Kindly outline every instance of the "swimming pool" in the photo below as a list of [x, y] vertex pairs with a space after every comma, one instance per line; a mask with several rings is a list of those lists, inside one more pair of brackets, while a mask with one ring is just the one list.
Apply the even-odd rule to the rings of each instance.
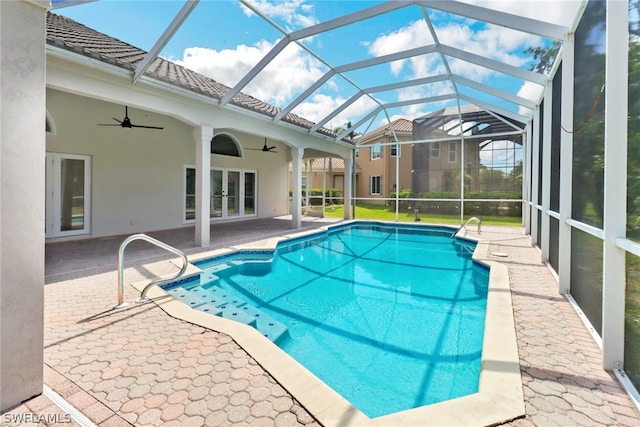
[[451, 228], [361, 223], [330, 228], [326, 233], [280, 243], [275, 251], [237, 253], [196, 262], [202, 275], [166, 288], [170, 292], [196, 308], [228, 317], [244, 317], [257, 328], [284, 325], [286, 329], [276, 328], [265, 333], [283, 349], [367, 415], [374, 417], [475, 393], [478, 389], [489, 270], [470, 259], [475, 243], [451, 238]]

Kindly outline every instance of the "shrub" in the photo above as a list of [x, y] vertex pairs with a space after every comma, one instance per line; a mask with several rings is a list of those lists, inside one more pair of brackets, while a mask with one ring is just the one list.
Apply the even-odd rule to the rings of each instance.
[[[309, 192], [309, 203], [314, 206], [318, 206], [322, 205], [322, 200], [323, 192], [321, 188], [312, 188]], [[335, 201], [341, 203], [342, 203], [342, 198], [343, 196], [342, 191], [336, 188], [332, 188], [330, 189], [326, 189], [325, 194], [325, 198], [328, 205], [331, 201], [331, 199], [339, 199]], [[302, 198], [305, 199], [306, 197], [306, 189], [302, 189]], [[289, 196], [292, 197], [292, 190], [289, 190]]]
[[[519, 192], [496, 191], [492, 192], [471, 192], [465, 193], [464, 209], [465, 215], [485, 216], [489, 215], [494, 216], [521, 216], [522, 212], [522, 204], [520, 200], [523, 195]], [[458, 192], [427, 192], [419, 193], [417, 197], [412, 194], [410, 190], [400, 190], [398, 193], [398, 199], [416, 198], [423, 199], [434, 199], [417, 201], [399, 200], [399, 210], [403, 212], [408, 212], [417, 209], [423, 213], [428, 213], [448, 215], [456, 214], [460, 214], [460, 202], [456, 200], [450, 201], [445, 199], [459, 199], [460, 196]], [[395, 201], [396, 193], [392, 193], [391, 196], [394, 200], [390, 201], [389, 211], [395, 211]], [[474, 199], [503, 199], [500, 201], [474, 201]]]

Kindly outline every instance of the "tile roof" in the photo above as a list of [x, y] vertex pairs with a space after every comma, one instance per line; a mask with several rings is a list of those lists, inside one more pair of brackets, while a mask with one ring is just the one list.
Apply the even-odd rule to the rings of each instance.
[[[327, 157], [331, 161], [326, 163], [326, 170], [325, 167], [324, 158], [315, 158], [311, 159], [311, 170], [317, 172], [325, 170], [327, 171], [329, 170], [329, 166], [331, 163], [331, 168], [334, 172], [339, 173], [344, 173], [345, 165], [345, 161], [343, 158], [331, 157]], [[355, 169], [357, 173], [361, 171], [361, 168], [357, 162], [356, 163]], [[289, 171], [292, 171], [294, 169], [290, 163], [289, 167]]]
[[366, 144], [374, 141], [388, 133], [393, 129], [396, 133], [403, 134], [412, 135], [413, 126], [413, 122], [409, 120], [403, 118], [399, 118], [391, 122], [369, 132], [357, 138], [355, 142], [360, 145], [361, 144]]
[[[64, 16], [47, 13], [47, 44], [134, 72], [138, 63], [145, 57], [146, 52], [136, 47], [90, 28]], [[162, 58], [156, 58], [146, 72], [145, 76], [218, 100], [222, 98], [231, 88], [201, 74]], [[240, 92], [232, 99], [230, 103], [241, 108], [270, 117], [274, 117], [279, 113], [280, 108]], [[309, 130], [315, 123], [289, 112], [282, 120], [305, 129]], [[317, 130], [319, 134], [331, 137], [336, 137], [334, 132], [324, 127]]]
[[[344, 159], [340, 158], [329, 158], [326, 164], [326, 169], [328, 170], [330, 165], [333, 170], [344, 170], [345, 164]], [[311, 165], [312, 169], [317, 171], [318, 170], [325, 170], [325, 159], [323, 158], [321, 159], [313, 159]]]

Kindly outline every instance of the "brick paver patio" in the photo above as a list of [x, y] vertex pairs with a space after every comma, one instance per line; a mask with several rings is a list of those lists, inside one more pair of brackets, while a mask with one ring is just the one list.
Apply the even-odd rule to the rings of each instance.
[[[45, 295], [45, 384], [98, 425], [253, 426], [315, 426], [320, 424], [249, 355], [228, 336], [170, 317], [154, 304], [130, 304], [123, 309], [113, 310], [117, 293], [117, 250], [122, 238], [48, 244]], [[518, 426], [640, 426], [640, 414], [613, 374], [602, 370], [600, 351], [568, 301], [557, 292], [557, 283], [521, 229], [483, 226], [481, 238], [491, 240], [490, 253], [503, 253], [509, 256], [495, 258], [509, 267], [526, 411], [526, 416], [505, 425]], [[289, 222], [273, 219], [212, 226], [212, 247], [224, 247], [290, 232]], [[135, 242], [127, 251], [125, 279], [126, 283], [176, 272], [169, 256], [143, 242]], [[17, 424], [21, 414], [61, 414], [52, 421], [41, 419], [40, 425], [67, 425], [64, 413], [43, 394], [2, 415], [2, 425]], [[193, 230], [185, 229], [153, 234], [157, 238], [182, 249], [192, 256], [203, 250], [193, 245]], [[139, 296], [128, 284], [125, 288], [125, 300], [131, 302]], [[317, 220], [303, 223], [305, 227], [317, 227], [325, 224]]]

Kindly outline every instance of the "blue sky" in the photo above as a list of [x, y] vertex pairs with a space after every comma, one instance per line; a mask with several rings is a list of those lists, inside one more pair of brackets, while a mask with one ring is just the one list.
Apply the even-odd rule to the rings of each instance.
[[[237, 0], [202, 0], [163, 50], [161, 55], [232, 87], [283, 37], [277, 27], [287, 31], [297, 30], [382, 3], [370, 1], [251, 0], [251, 4], [276, 26], [255, 14]], [[285, 107], [328, 70], [323, 60], [334, 67], [391, 53], [434, 43], [421, 8], [411, 5], [392, 12], [302, 40], [302, 47], [291, 43], [242, 91], [280, 107]], [[148, 51], [183, 5], [182, 1], [136, 0], [101, 0], [53, 10], [95, 29]], [[383, 64], [335, 76], [292, 111], [316, 123], [360, 90], [393, 82], [398, 82], [448, 72], [439, 54], [429, 54], [406, 60]], [[525, 48], [550, 43], [539, 37], [430, 9], [424, 9], [440, 42], [526, 69], [531, 66], [531, 59], [522, 54]], [[503, 0], [472, 3], [568, 26], [573, 20], [579, 1]], [[528, 98], [537, 99], [541, 87], [447, 57], [447, 64], [453, 73]], [[449, 84], [437, 83], [373, 94], [379, 102], [388, 103], [450, 93], [455, 89]], [[354, 122], [376, 106], [374, 100], [364, 96], [326, 125], [334, 128], [350, 121]], [[389, 110], [390, 119], [401, 117], [412, 119], [452, 103], [409, 105]], [[487, 96], [485, 100], [498, 103], [502, 107], [516, 112], [519, 107]], [[386, 120], [386, 115], [378, 114], [366, 126], [372, 129]], [[461, 91], [475, 97], [483, 95], [462, 86]], [[312, 51], [319, 59], [308, 53], [303, 47]]]

